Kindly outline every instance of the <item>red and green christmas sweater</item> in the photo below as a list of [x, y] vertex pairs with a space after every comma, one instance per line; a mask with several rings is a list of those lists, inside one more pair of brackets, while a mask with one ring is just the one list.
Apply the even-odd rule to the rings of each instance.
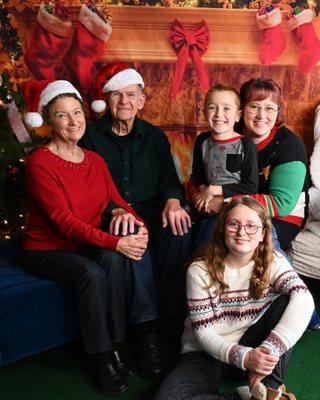
[[259, 169], [259, 179], [258, 194], [249, 196], [254, 198], [264, 205], [270, 217], [288, 222], [301, 227], [305, 217], [308, 187], [307, 162], [307, 155], [303, 142], [286, 127], [283, 126], [273, 129], [268, 137], [257, 145]]

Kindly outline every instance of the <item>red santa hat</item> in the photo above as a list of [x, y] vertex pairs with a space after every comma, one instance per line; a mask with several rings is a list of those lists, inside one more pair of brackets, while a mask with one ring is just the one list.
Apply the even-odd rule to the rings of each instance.
[[31, 127], [35, 128], [40, 127], [43, 123], [42, 113], [43, 107], [56, 97], [61, 94], [67, 94], [71, 93], [76, 95], [81, 102], [82, 98], [79, 92], [69, 81], [63, 80], [49, 81], [51, 80], [42, 80], [38, 81], [34, 81], [28, 81], [23, 83], [22, 88], [23, 96], [27, 105], [29, 112], [25, 114], [24, 119], [25, 123]]
[[124, 63], [113, 63], [105, 65], [97, 75], [96, 78], [95, 90], [96, 90], [95, 96], [96, 100], [93, 101], [91, 105], [92, 110], [97, 113], [103, 112], [106, 108], [106, 104], [104, 100], [104, 94], [114, 90], [118, 90], [130, 85], [136, 84], [140, 85], [141, 89], [144, 89], [145, 85], [142, 77], [135, 69], [129, 68], [128, 64]]

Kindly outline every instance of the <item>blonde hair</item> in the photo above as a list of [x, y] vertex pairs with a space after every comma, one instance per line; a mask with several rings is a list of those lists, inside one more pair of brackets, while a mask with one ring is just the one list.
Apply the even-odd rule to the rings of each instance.
[[225, 242], [225, 227], [228, 214], [234, 208], [239, 205], [243, 205], [255, 211], [258, 215], [262, 223], [264, 236], [263, 241], [259, 243], [253, 254], [252, 259], [254, 262], [254, 267], [250, 281], [249, 291], [252, 296], [259, 299], [269, 284], [269, 275], [270, 267], [274, 257], [271, 232], [271, 223], [269, 218], [266, 213], [265, 209], [254, 199], [244, 197], [230, 202], [221, 212], [214, 231], [211, 243], [201, 250], [192, 260], [204, 260], [212, 279], [212, 285], [217, 284], [218, 288], [217, 293], [219, 294], [228, 289], [228, 284], [224, 281], [225, 263], [225, 258], [227, 257], [229, 250]]
[[241, 104], [239, 92], [233, 87], [222, 84], [218, 84], [210, 88], [206, 94], [205, 101], [205, 108], [207, 107], [207, 103], [210, 95], [216, 92], [220, 92], [227, 91], [232, 93], [233, 95], [234, 93], [236, 103], [238, 108], [240, 109], [240, 104]]

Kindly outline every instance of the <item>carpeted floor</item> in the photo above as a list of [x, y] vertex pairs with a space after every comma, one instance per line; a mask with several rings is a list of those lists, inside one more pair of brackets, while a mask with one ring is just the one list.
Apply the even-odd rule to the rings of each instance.
[[[80, 353], [78, 344], [72, 343], [43, 353], [18, 362], [0, 370], [0, 400], [102, 400], [108, 398], [96, 390], [87, 374], [84, 356]], [[295, 347], [285, 383], [290, 391], [294, 392], [298, 400], [320, 400], [320, 331], [315, 332], [306, 332]], [[130, 388], [125, 394], [115, 397], [120, 400], [151, 400], [156, 389], [160, 383], [160, 380], [154, 382], [145, 380], [136, 375], [130, 382]], [[308, 285], [315, 297], [318, 310], [320, 310], [320, 304], [319, 281], [308, 281]], [[170, 365], [170, 355], [167, 350], [167, 365]]]

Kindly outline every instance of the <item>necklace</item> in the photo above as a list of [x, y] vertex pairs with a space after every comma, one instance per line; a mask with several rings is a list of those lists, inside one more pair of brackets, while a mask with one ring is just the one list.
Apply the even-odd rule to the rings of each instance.
[[47, 146], [50, 150], [61, 158], [67, 161], [70, 161], [76, 163], [82, 162], [84, 158], [84, 154], [81, 148], [76, 145], [72, 150], [67, 151], [62, 149], [55, 143], [51, 143]]

